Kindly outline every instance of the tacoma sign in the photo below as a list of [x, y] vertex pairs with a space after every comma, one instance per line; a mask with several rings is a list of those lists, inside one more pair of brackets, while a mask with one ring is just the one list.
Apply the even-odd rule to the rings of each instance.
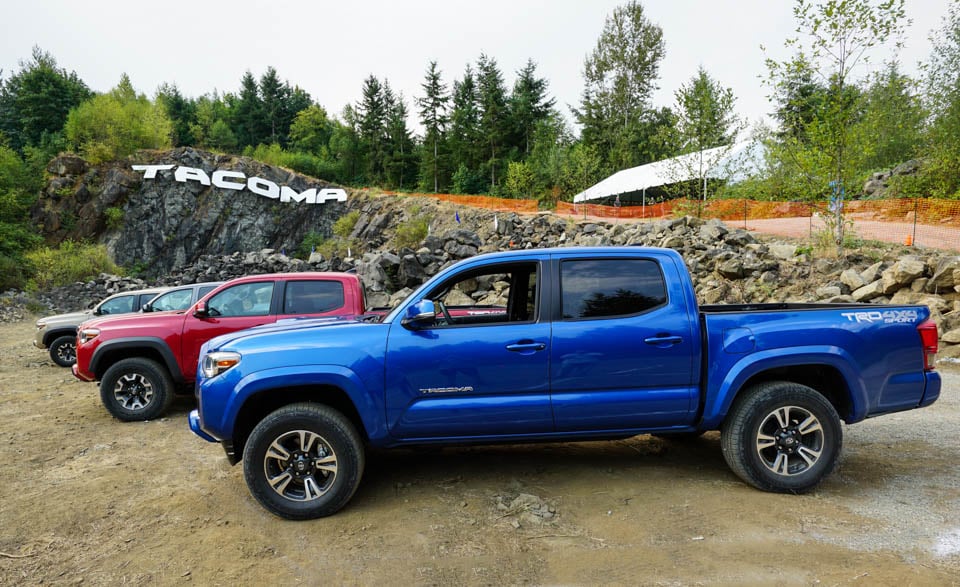
[[288, 186], [281, 186], [271, 181], [257, 177], [248, 178], [242, 172], [217, 170], [210, 177], [203, 169], [168, 164], [163, 165], [132, 165], [133, 170], [144, 172], [143, 179], [155, 179], [159, 171], [168, 171], [176, 167], [173, 178], [179, 182], [195, 181], [206, 186], [211, 186], [223, 189], [238, 190], [248, 189], [255, 194], [284, 202], [302, 202], [310, 204], [321, 204], [331, 201], [343, 202], [347, 200], [346, 191], [340, 188], [311, 188], [299, 193]]

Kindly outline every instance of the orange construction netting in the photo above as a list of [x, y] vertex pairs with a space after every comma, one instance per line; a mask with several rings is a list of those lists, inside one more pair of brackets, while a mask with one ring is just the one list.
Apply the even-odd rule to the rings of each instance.
[[[702, 201], [694, 200], [674, 200], [646, 206], [611, 206], [558, 202], [556, 212], [560, 214], [615, 220], [620, 219], [651, 219], [689, 215], [704, 218], [716, 218], [735, 225], [741, 222], [743, 228], [794, 237], [810, 236], [826, 227], [825, 215], [832, 215], [825, 203], [759, 201], [740, 199]], [[854, 235], [866, 239], [960, 251], [960, 201], [922, 198], [909, 199], [863, 200], [845, 201], [843, 210], [845, 222], [851, 223]]]
[[432, 198], [461, 205], [498, 211], [525, 213], [534, 213], [538, 211], [538, 202], [534, 200], [507, 199], [488, 196], [424, 193], [406, 193], [389, 195], [402, 195], [412, 197], [419, 197]]

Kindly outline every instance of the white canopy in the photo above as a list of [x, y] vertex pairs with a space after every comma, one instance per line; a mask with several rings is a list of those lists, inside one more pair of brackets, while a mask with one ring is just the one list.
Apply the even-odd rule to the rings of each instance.
[[574, 196], [574, 203], [578, 203], [612, 197], [623, 194], [632, 194], [656, 187], [700, 179], [702, 177], [735, 181], [742, 181], [759, 170], [763, 162], [763, 145], [756, 141], [743, 141], [732, 145], [717, 147], [643, 165], [618, 172]]

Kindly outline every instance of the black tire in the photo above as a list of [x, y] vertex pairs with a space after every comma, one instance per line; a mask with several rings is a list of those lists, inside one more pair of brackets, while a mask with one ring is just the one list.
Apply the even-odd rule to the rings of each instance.
[[117, 362], [106, 371], [100, 383], [101, 399], [105, 407], [113, 416], [122, 421], [138, 421], [149, 420], [162, 416], [169, 408], [174, 398], [174, 388], [172, 380], [166, 368], [154, 360], [143, 358], [128, 358]]
[[53, 341], [49, 348], [49, 353], [52, 360], [58, 365], [62, 367], [70, 367], [76, 363], [76, 336], [60, 336]]
[[747, 390], [734, 401], [722, 430], [721, 443], [724, 458], [735, 474], [749, 484], [761, 490], [780, 493], [804, 493], [816, 487], [835, 467], [842, 445], [842, 429], [837, 412], [827, 399], [816, 391], [806, 386], [789, 382], [766, 382]]
[[[244, 477], [251, 494], [268, 510], [277, 516], [291, 520], [314, 519], [334, 514], [346, 505], [358, 487], [364, 470], [365, 456], [362, 440], [352, 423], [340, 412], [328, 406], [311, 403], [298, 403], [286, 406], [271, 413], [254, 428], [245, 445], [243, 457]], [[321, 460], [326, 467], [316, 467]]]

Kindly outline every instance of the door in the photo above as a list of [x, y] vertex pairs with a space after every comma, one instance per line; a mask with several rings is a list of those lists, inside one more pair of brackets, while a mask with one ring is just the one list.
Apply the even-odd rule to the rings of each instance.
[[488, 264], [477, 270], [465, 270], [433, 289], [422, 298], [434, 301], [438, 319], [431, 325], [415, 331], [394, 322], [389, 333], [386, 364], [386, 401], [388, 425], [393, 436], [401, 439], [456, 437], [492, 437], [553, 431], [549, 392], [548, 369], [550, 324], [540, 317], [541, 273], [536, 262]]
[[181, 340], [182, 368], [191, 371], [182, 373], [187, 382], [194, 379], [201, 346], [209, 340], [219, 335], [274, 322], [277, 317], [271, 311], [276, 283], [273, 280], [241, 283], [222, 290], [211, 297], [206, 303], [208, 315], [204, 317], [196, 317], [189, 311], [185, 315]]
[[620, 430], [684, 424], [694, 416], [696, 399], [693, 331], [680, 288], [669, 291], [660, 263], [654, 258], [566, 259], [559, 263], [560, 286], [558, 311], [554, 316], [551, 351], [551, 380], [554, 411], [558, 431], [589, 430]]

